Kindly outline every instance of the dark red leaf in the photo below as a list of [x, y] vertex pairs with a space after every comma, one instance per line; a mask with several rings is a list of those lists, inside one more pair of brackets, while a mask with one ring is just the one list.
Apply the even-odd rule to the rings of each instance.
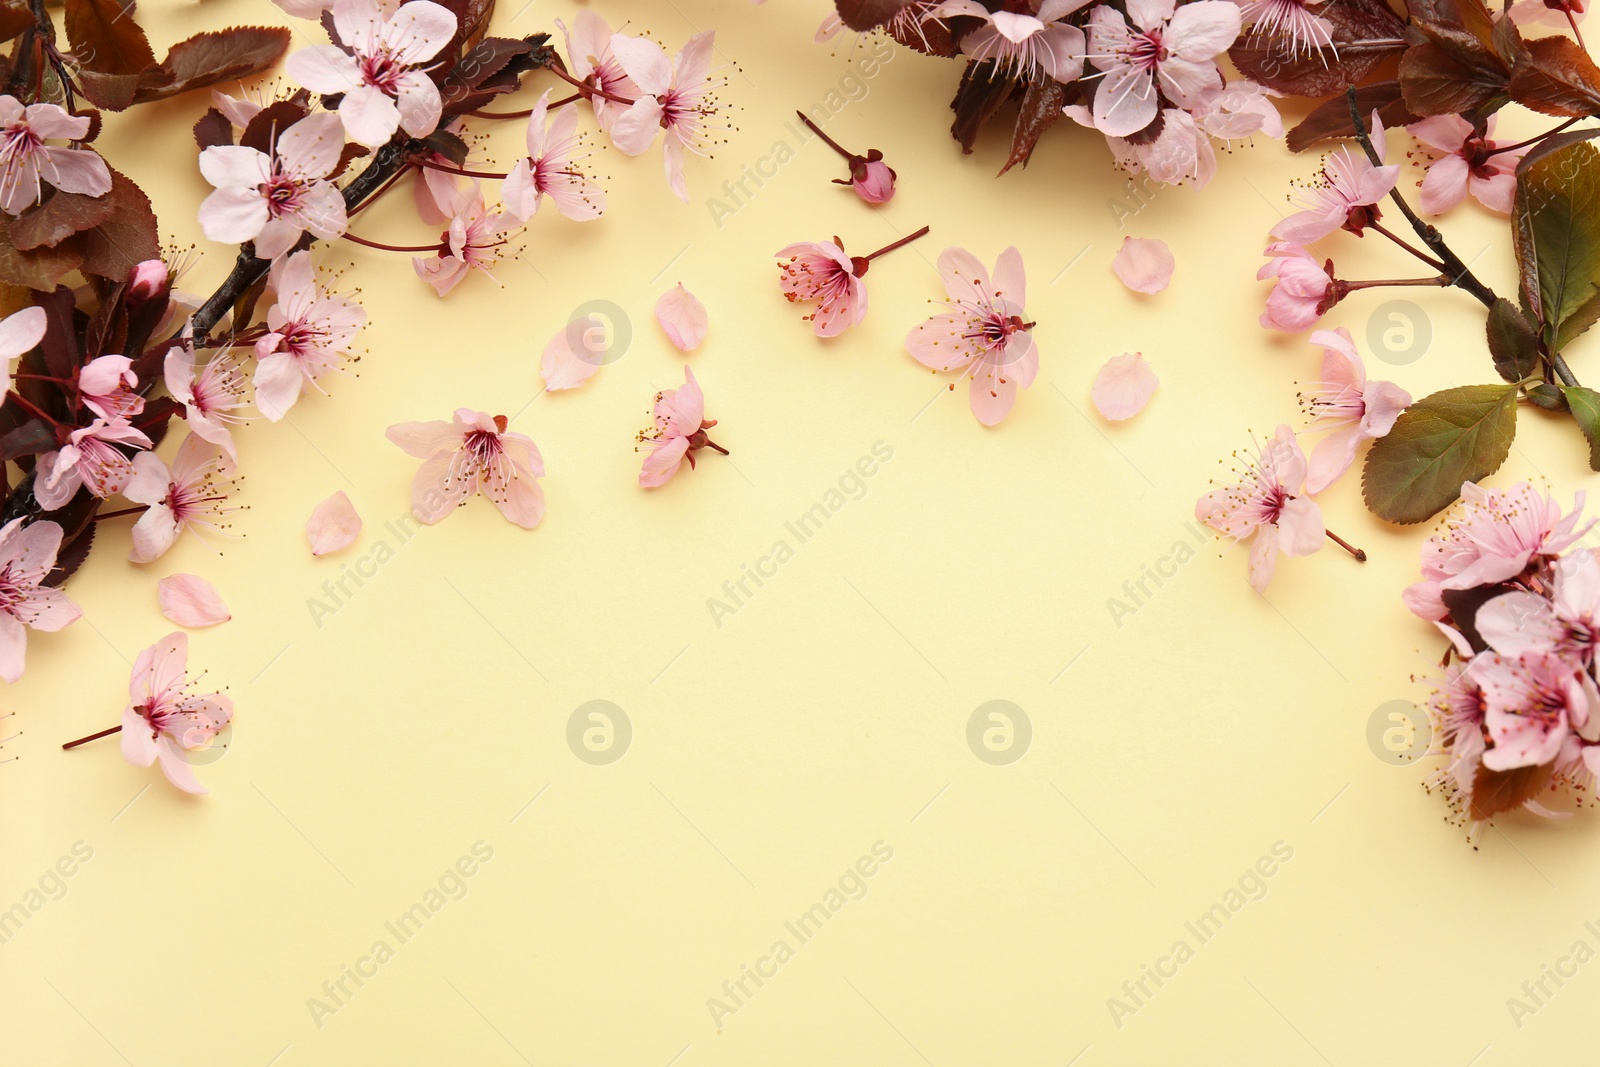
[[[1318, 106], [1298, 125], [1289, 131], [1286, 141], [1292, 151], [1299, 152], [1329, 139], [1355, 136], [1346, 96], [1341, 95]], [[1393, 128], [1418, 121], [1419, 117], [1412, 114], [1405, 106], [1398, 81], [1384, 81], [1361, 87], [1357, 91], [1357, 110], [1364, 118], [1377, 109], [1386, 128]]]
[[133, 18], [133, 0], [65, 0], [65, 28], [75, 56], [84, 69], [102, 74], [137, 75], [155, 64], [154, 54], [144, 32]]
[[96, 536], [97, 524], [90, 520], [83, 525], [77, 534], [67, 541], [58, 553], [55, 567], [42, 579], [41, 584], [47, 587], [58, 587], [74, 574], [87, 559]]
[[41, 247], [54, 248], [71, 235], [107, 222], [116, 209], [107, 197], [92, 197], [82, 194], [54, 191], [44, 201], [25, 210], [10, 222], [10, 239], [17, 249], [26, 252]]
[[19, 251], [9, 238], [9, 218], [0, 217], [0, 281], [47, 291], [55, 287], [59, 280], [80, 266], [83, 255], [70, 240], [55, 248], [43, 247], [27, 252]]
[[370, 149], [365, 146], [352, 142], [347, 142], [343, 148], [334, 167], [326, 177], [330, 180], [339, 178], [345, 171], [353, 160], [370, 155]]
[[1011, 151], [1005, 164], [1000, 171], [1002, 175], [1019, 163], [1025, 166], [1040, 137], [1061, 115], [1066, 93], [1065, 86], [1050, 77], [1030, 82], [1025, 92], [1014, 132]]
[[847, 27], [858, 32], [864, 32], [881, 26], [901, 10], [910, 5], [913, 0], [836, 0], [836, 8], [842, 20]]
[[211, 108], [193, 125], [193, 137], [201, 150], [209, 147], [233, 144], [233, 127], [231, 121], [215, 108]]
[[75, 312], [75, 298], [72, 290], [62, 285], [44, 291], [34, 291], [33, 302], [45, 310], [47, 318], [47, 328], [40, 347], [44, 371], [51, 377], [70, 379], [83, 361], [79, 341], [79, 327]]
[[1553, 767], [1548, 765], [1521, 767], [1501, 772], [1493, 771], [1480, 765], [1475, 776], [1471, 793], [1471, 817], [1476, 820], [1487, 820], [1498, 814], [1520, 808], [1526, 801], [1534, 798], [1549, 785]]
[[174, 45], [148, 79], [142, 78], [134, 99], [135, 103], [164, 98], [194, 89], [255, 74], [275, 64], [289, 46], [290, 34], [287, 29], [241, 26], [214, 32], [202, 33]]
[[34, 16], [26, 0], [5, 0], [0, 5], [0, 41], [8, 41], [17, 36], [35, 23]]
[[958, 52], [956, 41], [970, 28], [982, 25], [980, 20], [957, 16], [948, 19], [904, 20], [895, 21], [888, 25], [887, 31], [892, 38], [901, 44], [928, 55], [944, 58], [954, 57]]
[[276, 102], [264, 108], [253, 117], [240, 135], [239, 144], [268, 154], [272, 152], [277, 136], [308, 114], [306, 106], [292, 99]]
[[115, 112], [124, 110], [131, 105], [140, 82], [139, 76], [132, 74], [107, 74], [83, 69], [76, 74], [76, 81], [83, 96], [99, 108]]
[[512, 59], [533, 51], [529, 41], [495, 37], [483, 40], [464, 55], [441, 81], [440, 91], [444, 106], [447, 110], [475, 92], [480, 86], [506, 68]]
[[1015, 79], [1008, 76], [994, 77], [997, 72], [995, 62], [969, 62], [963, 74], [957, 93], [950, 106], [956, 117], [952, 126], [952, 135], [961, 144], [963, 153], [971, 153], [981, 128], [1018, 87]]
[[1600, 69], [1581, 46], [1566, 36], [1554, 35], [1522, 42], [1523, 50], [1519, 56], [1508, 90], [1512, 99], [1525, 107], [1551, 115], [1566, 117], [1600, 114]]
[[[36, 455], [56, 449], [60, 444], [51, 425], [40, 418], [32, 418], [0, 436], [0, 462], [11, 462], [24, 455]], [[11, 406], [21, 407], [12, 400]]]
[[110, 220], [75, 235], [66, 242], [77, 246], [82, 257], [80, 270], [120, 282], [139, 262], [160, 257], [159, 236], [156, 219], [149, 199], [136, 184], [112, 168], [112, 188], [105, 196], [114, 209]]

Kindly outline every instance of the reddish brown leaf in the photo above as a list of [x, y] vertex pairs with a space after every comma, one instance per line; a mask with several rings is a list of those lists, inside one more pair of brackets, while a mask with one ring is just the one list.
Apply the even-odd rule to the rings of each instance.
[[194, 139], [201, 150], [214, 146], [233, 145], [233, 127], [231, 121], [215, 108], [209, 108], [203, 116], [194, 124], [193, 131]]
[[957, 53], [956, 42], [965, 31], [966, 26], [975, 27], [982, 24], [979, 20], [957, 16], [949, 19], [929, 19], [918, 22], [899, 21], [888, 26], [888, 35], [901, 44], [928, 55], [944, 58], [954, 57]]
[[1551, 115], [1566, 117], [1600, 114], [1600, 69], [1581, 46], [1566, 36], [1553, 35], [1524, 42], [1508, 90], [1513, 100], [1525, 107]]
[[52, 427], [42, 419], [32, 418], [0, 436], [0, 462], [11, 462], [24, 455], [36, 455], [57, 448], [59, 444]]
[[[1289, 131], [1286, 141], [1292, 151], [1299, 152], [1329, 139], [1355, 136], [1346, 96], [1341, 95], [1318, 106], [1298, 125]], [[1406, 125], [1419, 120], [1405, 106], [1398, 81], [1386, 81], [1364, 86], [1357, 90], [1357, 112], [1365, 117], [1377, 109], [1386, 129]]]
[[26, 29], [35, 24], [34, 16], [26, 0], [4, 0], [0, 5], [0, 41], [8, 41], [22, 33]]
[[76, 246], [82, 256], [80, 270], [119, 282], [140, 262], [160, 257], [158, 225], [149, 199], [136, 184], [112, 168], [112, 188], [105, 196], [113, 208], [113, 215], [108, 221], [77, 234], [64, 243]]
[[1000, 172], [1002, 175], [1019, 163], [1025, 166], [1040, 137], [1061, 115], [1066, 93], [1065, 86], [1053, 79], [1047, 78], [1030, 82], [1025, 92], [1013, 137], [1011, 152]]
[[70, 240], [55, 248], [43, 247], [25, 252], [17, 249], [9, 237], [9, 218], [0, 217], [0, 281], [46, 291], [53, 289], [60, 279], [80, 266], [83, 255]]
[[83, 69], [77, 72], [76, 81], [83, 96], [99, 108], [110, 111], [121, 111], [131, 106], [141, 78], [133, 74], [109, 74]]
[[1401, 59], [1399, 79], [1406, 106], [1415, 114], [1425, 116], [1463, 113], [1486, 107], [1505, 95], [1510, 78], [1509, 72], [1495, 54], [1487, 49], [1469, 58], [1461, 50], [1445, 47], [1433, 41], [1425, 41], [1409, 48]]
[[268, 105], [255, 115], [240, 135], [239, 144], [268, 154], [272, 152], [277, 136], [293, 124], [306, 116], [307, 108], [294, 100], [284, 100]]
[[963, 153], [971, 153], [980, 130], [1017, 88], [1016, 80], [1008, 76], [996, 77], [996, 65], [990, 61], [985, 63], [969, 62], [963, 74], [957, 93], [950, 106], [956, 117], [952, 126], [952, 135], [961, 144]]
[[836, 0], [836, 8], [842, 20], [847, 27], [858, 32], [864, 32], [881, 26], [901, 10], [908, 6], [913, 0]]
[[220, 82], [242, 78], [259, 72], [275, 64], [289, 46], [290, 34], [287, 29], [243, 26], [199, 34], [173, 46], [161, 64], [142, 77], [134, 98], [135, 103], [160, 99]]
[[43, 202], [25, 210], [10, 222], [10, 237], [17, 249], [26, 252], [41, 247], [53, 248], [72, 235], [108, 221], [115, 210], [108, 198], [56, 191]]
[[154, 54], [143, 31], [133, 18], [133, 0], [65, 0], [65, 29], [75, 55], [83, 68], [98, 73], [120, 75], [137, 75], [155, 64]]
[[1520, 808], [1526, 801], [1535, 797], [1550, 784], [1552, 765], [1523, 767], [1501, 772], [1492, 771], [1480, 765], [1474, 779], [1472, 790], [1471, 817], [1476, 820], [1486, 820], [1498, 814]]

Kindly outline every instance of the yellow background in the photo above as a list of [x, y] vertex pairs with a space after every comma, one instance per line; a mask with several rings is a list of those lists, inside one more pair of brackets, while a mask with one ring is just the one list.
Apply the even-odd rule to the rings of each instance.
[[[1185, 538], [1194, 500], [1231, 451], [1297, 416], [1294, 381], [1316, 377], [1318, 352], [1255, 325], [1266, 287], [1253, 281], [1267, 230], [1317, 164], [1268, 141], [1234, 149], [1203, 192], [1129, 185], [1097, 135], [1064, 125], [1047, 135], [1030, 167], [995, 180], [1009, 140], [1002, 121], [966, 159], [945, 134], [959, 67], [897, 49], [872, 79], [851, 82], [851, 45], [814, 46], [821, 0], [605, 0], [596, 11], [677, 48], [697, 29], [715, 28], [733, 134], [711, 160], [690, 160], [688, 205], [668, 193], [658, 156], [600, 155], [610, 210], [582, 227], [544, 209], [516, 261], [438, 301], [402, 257], [337, 243], [316, 255], [347, 273], [372, 317], [361, 362], [278, 424], [254, 423], [239, 434], [248, 505], [221, 557], [191, 539], [145, 568], [126, 563], [126, 521], [108, 523], [91, 562], [69, 585], [83, 623], [30, 641], [28, 674], [3, 699], [20, 731], [0, 772], [0, 909], [20, 901], [77, 841], [94, 854], [0, 949], [5, 1062], [31, 1065], [698, 1064], [1521, 1063], [1591, 1048], [1600, 966], [1585, 966], [1519, 1028], [1506, 1001], [1592, 934], [1600, 825], [1505, 818], [1473, 850], [1420, 786], [1425, 769], [1378, 758], [1368, 722], [1386, 701], [1416, 699], [1441, 642], [1399, 604], [1427, 528], [1387, 529], [1364, 512], [1354, 474], [1323, 496], [1329, 525], [1372, 554], [1364, 566], [1334, 550], [1283, 563], [1265, 598], [1251, 593], [1241, 551], [1211, 542], [1119, 627], [1106, 603]], [[120, 759], [114, 739], [63, 754], [59, 743], [118, 721], [131, 658], [172, 628], [157, 612], [155, 579], [185, 570], [214, 580], [236, 618], [191, 636], [191, 662], [237, 701], [234, 745], [199, 773], [212, 795], [192, 799]], [[943, 290], [931, 261], [948, 244], [992, 260], [1014, 242], [1026, 260], [1042, 370], [1004, 425], [988, 431], [900, 347]], [[414, 462], [383, 438], [391, 422], [445, 417], [457, 405], [513, 415], [546, 456], [549, 515], [536, 532], [513, 528], [482, 498], [401, 544], [384, 525], [405, 515]], [[651, 493], [638, 489], [632, 441], [655, 390], [680, 383], [683, 362], [650, 318], [654, 299], [681, 279], [710, 309], [710, 340], [689, 358], [731, 453]], [[206, 104], [199, 93], [110, 120], [101, 148], [150, 192], [167, 238], [202, 252], [183, 288], [208, 293], [233, 256], [200, 236], [194, 214], [205, 192], [187, 130]], [[933, 235], [873, 264], [867, 322], [823, 344], [779, 294], [773, 251], [838, 234], [859, 254], [926, 223]], [[1433, 343], [1414, 364], [1368, 363], [1415, 394], [1491, 378], [1478, 305], [1459, 292], [1415, 298]], [[576, 308], [598, 299], [626, 309], [632, 344], [581, 391], [539, 397], [538, 353]], [[842, 88], [829, 131], [853, 148], [880, 147], [900, 173], [899, 195], [878, 211], [829, 183], [843, 163], [784, 124]], [[1501, 481], [1543, 475], [1566, 497], [1590, 481], [1575, 428], [1528, 411]], [[1110, 356], [1139, 349], [1163, 384], [1132, 424], [1105, 425], [1087, 402], [1094, 371]], [[139, 11], [156, 45], [227, 23], [288, 21], [266, 2], [151, 3]], [[1446, 220], [1455, 247], [1502, 293], [1513, 285], [1506, 225], [1469, 203]], [[632, 747], [610, 766], [580, 762], [565, 740], [573, 709], [600, 698], [626, 709]], [[1023, 759], [994, 767], [968, 749], [968, 717], [991, 699], [1024, 708], [1034, 735]], [[1172, 288], [1152, 298], [1129, 294], [1108, 269], [1124, 234], [1164, 237], [1178, 258]], [[316, 502], [345, 490], [367, 522], [357, 546], [312, 560], [302, 527]], [[784, 531], [881, 440], [894, 454], [808, 544]], [[785, 930], [881, 840], [894, 856], [803, 946]], [[481, 840], [494, 854], [407, 944], [385, 930]], [[1186, 931], [1280, 841], [1293, 855], [1208, 943]], [[1413, 273], [1380, 239], [1336, 235], [1321, 247], [1350, 278]], [[707, 1003], [782, 938], [795, 954], [717, 1030]], [[796, 555], [718, 627], [706, 604], [782, 538]], [[720, 226], [708, 201], [782, 141], [796, 153]], [[357, 233], [398, 244], [430, 239], [404, 194], [358, 218]], [[395, 554], [319, 627], [308, 603], [383, 541]], [[1119, 1026], [1107, 1004], [1183, 939], [1195, 952]], [[396, 951], [333, 1015], [307, 1005], [383, 939]], [[568, 0], [502, 1], [494, 31], [524, 35], [580, 9]], [[1365, 340], [1378, 297], [1361, 293], [1328, 317]], [[519, 154], [520, 122], [492, 131], [501, 162]]]

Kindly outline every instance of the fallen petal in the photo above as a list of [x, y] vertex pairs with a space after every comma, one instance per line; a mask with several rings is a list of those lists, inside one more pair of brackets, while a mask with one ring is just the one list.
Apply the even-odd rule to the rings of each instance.
[[1112, 357], [1100, 370], [1091, 391], [1092, 401], [1102, 416], [1109, 420], [1118, 421], [1130, 418], [1138, 413], [1145, 407], [1160, 381], [1149, 364], [1138, 352]]
[[606, 326], [598, 317], [591, 315], [567, 323], [548, 343], [541, 357], [540, 372], [548, 391], [566, 390], [582, 386], [607, 360]]
[[670, 290], [659, 299], [655, 307], [656, 317], [671, 342], [681, 351], [686, 353], [694, 350], [704, 341], [708, 327], [708, 318], [706, 310], [702, 303], [680, 283], [674, 289]]
[[231, 619], [231, 614], [213, 586], [203, 578], [190, 574], [179, 573], [158, 580], [158, 595], [163, 615], [178, 625], [192, 628], [216, 625]]
[[306, 530], [311, 546], [313, 556], [319, 556], [343, 549], [355, 541], [362, 528], [362, 522], [345, 492], [339, 491], [315, 507], [306, 525]]
[[1174, 256], [1162, 240], [1127, 237], [1113, 259], [1112, 270], [1131, 291], [1147, 294], [1153, 294], [1168, 288], [1175, 266]]

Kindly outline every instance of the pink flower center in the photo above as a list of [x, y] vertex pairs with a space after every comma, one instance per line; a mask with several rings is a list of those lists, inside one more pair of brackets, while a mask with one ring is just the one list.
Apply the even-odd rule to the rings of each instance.
[[1121, 58], [1130, 66], [1136, 69], [1149, 71], [1155, 69], [1159, 63], [1166, 60], [1169, 54], [1162, 41], [1161, 31], [1157, 29], [1143, 33], [1131, 35], [1128, 43], [1120, 52]]
[[0, 572], [0, 610], [26, 624], [36, 617], [37, 612], [30, 610], [30, 595], [36, 583], [26, 583], [13, 574], [13, 564], [8, 562]]
[[393, 97], [398, 96], [400, 78], [410, 70], [409, 66], [395, 61], [386, 51], [360, 57], [360, 72], [365, 83], [379, 89], [387, 95]]
[[294, 178], [282, 172], [281, 165], [275, 162], [273, 175], [258, 187], [259, 193], [267, 203], [269, 214], [274, 218], [297, 211], [305, 188]]

